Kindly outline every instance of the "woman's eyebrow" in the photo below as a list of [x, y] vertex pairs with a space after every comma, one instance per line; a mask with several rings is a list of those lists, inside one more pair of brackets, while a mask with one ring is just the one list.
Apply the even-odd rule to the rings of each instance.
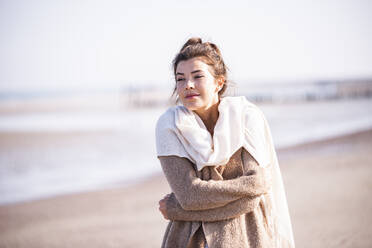
[[[191, 72], [191, 74], [198, 73], [198, 72], [202, 72], [202, 70], [195, 70]], [[184, 73], [178, 72], [177, 71], [176, 75], [184, 75]]]

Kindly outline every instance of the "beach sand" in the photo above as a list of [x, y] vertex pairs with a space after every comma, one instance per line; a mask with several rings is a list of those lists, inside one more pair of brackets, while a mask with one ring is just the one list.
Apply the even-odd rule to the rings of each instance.
[[[372, 130], [336, 138], [282, 149], [277, 151], [286, 190], [295, 237], [296, 247], [353, 247], [372, 247], [372, 201], [370, 194], [372, 187]], [[170, 190], [163, 175], [156, 175], [148, 179], [128, 187], [67, 195], [29, 202], [0, 206], [0, 247], [26, 247], [31, 248], [80, 247], [160, 247], [164, 231], [167, 223], [158, 211], [158, 201]]]

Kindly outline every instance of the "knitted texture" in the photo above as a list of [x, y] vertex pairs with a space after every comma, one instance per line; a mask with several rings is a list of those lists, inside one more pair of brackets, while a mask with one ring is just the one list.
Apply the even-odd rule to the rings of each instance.
[[204, 167], [202, 171], [198, 172], [192, 163], [186, 159], [173, 156], [160, 157], [162, 168], [173, 192], [167, 204], [167, 208], [170, 220], [164, 238], [162, 247], [204, 247], [204, 242], [208, 242], [208, 248], [223, 247], [245, 247], [250, 248], [267, 247], [274, 247], [266, 226], [265, 213], [266, 205], [263, 198], [270, 187], [270, 171], [259, 166], [252, 156], [242, 147], [234, 154], [226, 165], [217, 167]]

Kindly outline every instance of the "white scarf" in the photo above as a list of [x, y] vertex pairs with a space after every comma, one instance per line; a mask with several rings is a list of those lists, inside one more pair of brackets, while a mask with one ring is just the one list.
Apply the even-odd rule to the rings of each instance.
[[243, 97], [227, 97], [221, 98], [218, 108], [219, 116], [214, 129], [213, 138], [201, 119], [197, 114], [183, 106], [176, 106], [171, 108], [159, 118], [156, 129], [157, 156], [164, 156], [174, 155], [187, 158], [195, 164], [200, 171], [204, 166], [212, 166], [225, 165], [233, 154], [239, 149], [243, 147], [254, 157], [260, 166], [267, 167], [272, 166], [273, 172], [273, 185], [272, 189], [269, 193], [272, 200], [273, 208], [273, 218], [277, 220], [279, 236], [277, 242], [277, 248], [281, 247], [280, 242], [280, 238], [282, 237], [289, 241], [294, 247], [294, 242], [290, 218], [281, 174], [271, 134], [266, 118], [262, 112], [258, 107]]
[[221, 99], [220, 103], [218, 107], [219, 115], [214, 131], [213, 138], [201, 119], [195, 112], [189, 110], [183, 106], [179, 106], [175, 111], [175, 125], [178, 130], [177, 135], [193, 161], [197, 166], [199, 171], [205, 166], [213, 166], [224, 165], [228, 162], [230, 158], [239, 148], [244, 147], [258, 162], [262, 166], [266, 166], [269, 162], [266, 149], [265, 151], [263, 132], [264, 125], [263, 119], [253, 118], [260, 114], [259, 110], [255, 105], [251, 104], [243, 97], [226, 97]]

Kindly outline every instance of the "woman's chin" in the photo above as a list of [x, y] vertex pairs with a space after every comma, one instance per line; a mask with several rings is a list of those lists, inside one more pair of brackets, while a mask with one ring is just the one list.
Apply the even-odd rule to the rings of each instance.
[[190, 99], [184, 99], [182, 102], [183, 106], [189, 109], [189, 110], [193, 110], [196, 109], [200, 107], [200, 104], [198, 100], [197, 102], [197, 99], [192, 100]]
[[193, 103], [185, 103], [183, 104], [188, 110], [193, 111], [197, 110], [201, 107], [197, 104]]

